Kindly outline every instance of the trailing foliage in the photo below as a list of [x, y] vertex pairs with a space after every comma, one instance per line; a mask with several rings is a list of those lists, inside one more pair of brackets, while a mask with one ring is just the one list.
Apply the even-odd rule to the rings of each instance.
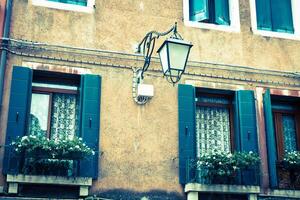
[[16, 152], [20, 154], [25, 152], [26, 157], [39, 157], [57, 159], [71, 159], [69, 160], [78, 159], [85, 159], [95, 154], [95, 152], [84, 143], [81, 138], [75, 136], [75, 137], [71, 139], [67, 137], [56, 139], [49, 139], [43, 136], [33, 135], [26, 136], [20, 137], [13, 142], [11, 144]]
[[260, 161], [259, 156], [251, 151], [249, 152], [238, 152], [232, 153], [220, 151], [211, 151], [213, 152], [204, 154], [198, 159], [196, 164], [201, 173], [201, 177], [211, 180], [213, 182], [217, 179], [221, 180], [228, 181], [232, 180], [237, 174], [238, 170], [250, 169], [255, 167], [259, 165]]
[[282, 163], [284, 168], [289, 169], [300, 169], [300, 151], [294, 151], [290, 152], [286, 152], [283, 159]]

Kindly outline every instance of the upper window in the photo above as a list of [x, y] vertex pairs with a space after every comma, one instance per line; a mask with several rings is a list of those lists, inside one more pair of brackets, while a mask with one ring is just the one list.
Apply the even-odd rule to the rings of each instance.
[[32, 0], [32, 4], [38, 6], [42, 6], [51, 8], [58, 9], [73, 11], [85, 12], [89, 13], [93, 12], [95, 1], [96, 0]]
[[254, 33], [272, 37], [280, 37], [290, 39], [299, 39], [300, 34], [299, 29], [299, 17], [300, 5], [298, 0], [251, 0], [252, 27]]
[[240, 28], [239, 15], [239, 0], [184, 0], [184, 20], [186, 25], [201, 28], [238, 32]]
[[79, 5], [83, 6], [87, 6], [87, 0], [47, 0], [50, 1], [57, 2], [69, 4]]

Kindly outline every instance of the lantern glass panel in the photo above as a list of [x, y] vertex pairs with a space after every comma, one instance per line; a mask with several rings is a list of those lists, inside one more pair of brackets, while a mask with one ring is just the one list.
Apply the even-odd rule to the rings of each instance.
[[185, 44], [169, 42], [169, 52], [170, 68], [173, 69], [179, 70], [183, 71], [185, 67], [186, 61], [189, 53], [190, 45], [185, 45]]
[[163, 70], [164, 75], [168, 70], [169, 66], [168, 53], [167, 49], [167, 45], [168, 44], [164, 43], [159, 52], [159, 58], [160, 56], [161, 63]]

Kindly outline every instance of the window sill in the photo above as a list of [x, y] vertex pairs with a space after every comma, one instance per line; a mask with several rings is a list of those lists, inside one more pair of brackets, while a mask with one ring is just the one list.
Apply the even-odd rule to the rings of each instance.
[[216, 184], [210, 184], [212, 185], [204, 184], [193, 183], [189, 183], [185, 185], [185, 191], [186, 193], [191, 192], [208, 192], [221, 193], [240, 194], [259, 194], [260, 192], [260, 187], [258, 186], [250, 186], [236, 185]]
[[183, 23], [187, 26], [196, 28], [207, 29], [221, 31], [229, 32], [233, 32], [237, 33], [240, 32], [240, 27], [237, 27], [232, 25], [228, 26], [224, 25], [220, 25], [205, 23], [190, 21], [186, 21]]
[[269, 37], [285, 39], [298, 40], [300, 40], [300, 35], [298, 34], [284, 33], [269, 31], [260, 30], [256, 29], [253, 29], [253, 34], [258, 35], [264, 36], [265, 37]]
[[80, 196], [87, 196], [88, 194], [88, 187], [92, 185], [92, 178], [88, 177], [71, 177], [55, 176], [35, 175], [23, 175], [25, 174], [12, 175], [8, 174], [7, 176], [7, 180], [6, 180], [9, 185], [8, 188], [8, 193], [15, 194], [19, 193], [18, 192], [18, 184], [43, 184], [62, 185], [66, 185], [79, 186], [79, 192]]
[[267, 195], [270, 196], [278, 197], [293, 198], [297, 198], [295, 199], [299, 198], [300, 194], [300, 190], [283, 190], [276, 189], [269, 191]]
[[88, 5], [86, 6], [76, 5], [64, 3], [48, 1], [46, 0], [32, 0], [32, 5], [37, 6], [45, 7], [62, 10], [71, 11], [80, 12], [89, 13], [93, 13], [94, 11], [94, 0], [93, 2], [90, 0], [88, 1]]

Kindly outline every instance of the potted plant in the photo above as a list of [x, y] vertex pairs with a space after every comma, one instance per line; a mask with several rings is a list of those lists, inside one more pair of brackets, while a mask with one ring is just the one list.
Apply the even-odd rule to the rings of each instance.
[[232, 184], [234, 181], [238, 171], [246, 169], [250, 169], [258, 165], [260, 161], [259, 156], [252, 152], [235, 152], [233, 153], [221, 151], [215, 151], [201, 155], [197, 161], [197, 167], [200, 172], [200, 177], [204, 179], [207, 182], [213, 184]]

